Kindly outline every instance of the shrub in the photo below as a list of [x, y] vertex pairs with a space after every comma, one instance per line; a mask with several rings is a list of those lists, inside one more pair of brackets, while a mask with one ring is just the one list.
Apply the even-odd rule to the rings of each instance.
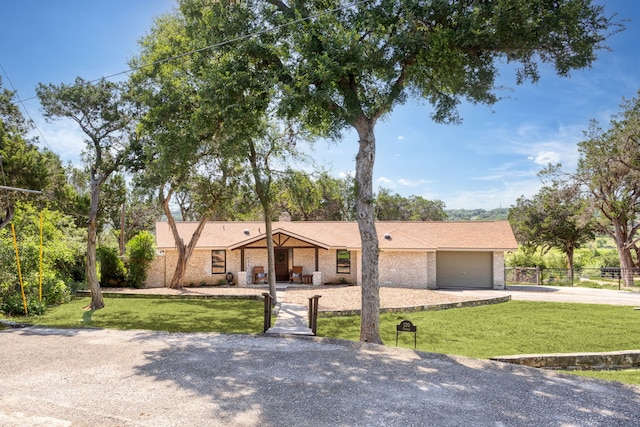
[[544, 266], [544, 262], [541, 256], [537, 253], [533, 254], [524, 252], [523, 250], [519, 249], [518, 251], [511, 254], [507, 256], [506, 261], [506, 265], [510, 267], [534, 267], [538, 266], [542, 267]]
[[[43, 279], [42, 300], [40, 302], [40, 297], [39, 280], [23, 281], [24, 290], [27, 309], [29, 315], [42, 314], [47, 305], [64, 302], [69, 299], [70, 293], [63, 281], [59, 280], [53, 283], [45, 278]], [[10, 316], [27, 314], [24, 310], [24, 304], [19, 282], [12, 286], [0, 286], [0, 312]]]
[[[73, 278], [70, 272], [80, 267], [84, 243], [82, 230], [78, 230], [72, 218], [60, 212], [41, 209], [26, 203], [17, 203], [13, 221], [20, 260], [22, 280], [29, 314], [41, 313], [47, 304], [56, 304], [66, 301], [70, 295], [70, 291], [66, 283], [73, 283]], [[24, 309], [17, 266], [13, 235], [11, 227], [5, 227], [0, 232], [0, 305], [0, 310], [8, 315], [24, 314]], [[42, 303], [40, 299], [40, 274], [42, 274]], [[43, 258], [39, 257], [42, 249]], [[42, 233], [42, 248], [40, 236]]]
[[123, 261], [119, 257], [116, 249], [109, 247], [101, 246], [96, 249], [97, 258], [100, 266], [100, 282], [102, 286], [115, 286], [117, 287], [124, 286], [124, 282], [126, 275], [126, 269]]
[[129, 265], [127, 280], [128, 286], [136, 288], [142, 288], [145, 284], [147, 276], [147, 270], [151, 262], [155, 257], [156, 248], [154, 235], [147, 231], [142, 231], [131, 239], [127, 245], [126, 252]]

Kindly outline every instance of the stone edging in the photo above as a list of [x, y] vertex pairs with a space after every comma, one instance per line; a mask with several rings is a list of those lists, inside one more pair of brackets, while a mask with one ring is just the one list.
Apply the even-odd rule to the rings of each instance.
[[[511, 300], [511, 295], [486, 299], [464, 301], [451, 303], [433, 304], [429, 304], [421, 306], [398, 307], [392, 308], [381, 308], [380, 313], [416, 312], [427, 311], [434, 311], [451, 309], [456, 308], [464, 308], [503, 303]], [[318, 316], [324, 318], [346, 316], [357, 316], [361, 314], [361, 310], [357, 309], [351, 310], [323, 310], [319, 311]]]
[[615, 369], [627, 369], [640, 367], [640, 350], [629, 350], [625, 351], [604, 352], [596, 353], [570, 353], [548, 354], [534, 354], [490, 357], [490, 360], [501, 362], [540, 368], [564, 370], [592, 370]]

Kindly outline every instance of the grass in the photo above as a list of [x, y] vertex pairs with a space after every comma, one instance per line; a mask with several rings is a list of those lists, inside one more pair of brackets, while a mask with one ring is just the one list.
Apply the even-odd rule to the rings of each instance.
[[640, 369], [630, 369], [628, 370], [618, 370], [596, 371], [574, 371], [566, 372], [576, 375], [612, 381], [624, 382], [623, 383], [640, 385]]
[[[430, 352], [461, 355], [476, 358], [488, 358], [494, 356], [520, 354], [590, 352], [600, 352], [637, 349], [640, 335], [640, 313], [631, 307], [606, 305], [513, 301], [501, 304], [452, 310], [405, 313], [381, 314], [380, 327], [381, 336], [386, 345], [395, 346], [396, 326], [404, 319], [410, 320], [417, 328], [417, 349]], [[359, 340], [360, 316], [347, 317], [319, 318], [318, 323], [318, 335], [351, 340]], [[640, 370], [622, 370], [618, 371], [580, 372], [585, 375], [640, 385]], [[398, 347], [414, 348], [414, 338], [412, 333], [399, 333]]]
[[98, 310], [83, 310], [90, 302], [90, 298], [79, 298], [69, 303], [50, 308], [44, 315], [32, 317], [15, 317], [11, 320], [37, 325], [66, 328], [91, 327], [121, 329], [138, 329], [177, 332], [259, 333], [263, 331], [264, 302], [253, 300], [200, 300], [190, 299], [186, 300], [155, 298], [105, 298], [105, 308]]
[[[409, 313], [382, 314], [380, 318], [380, 330], [383, 341], [389, 345], [395, 345], [396, 326], [402, 319], [408, 319], [417, 327], [418, 349], [431, 352], [462, 355], [477, 358], [485, 358], [502, 355], [518, 354], [569, 352], [595, 352], [621, 350], [637, 348], [640, 331], [639, 313], [630, 307], [606, 305], [517, 301], [510, 301], [506, 303], [470, 308]], [[359, 339], [360, 317], [346, 317], [320, 318], [318, 322], [318, 333], [323, 336], [329, 336], [352, 340]], [[399, 346], [413, 347], [413, 333], [400, 333]]]

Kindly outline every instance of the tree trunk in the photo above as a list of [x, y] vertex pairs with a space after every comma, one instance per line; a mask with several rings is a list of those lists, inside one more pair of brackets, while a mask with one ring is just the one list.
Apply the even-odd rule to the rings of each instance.
[[[178, 236], [176, 242], [176, 246], [178, 250], [178, 258], [175, 271], [168, 288], [182, 288], [189, 260], [195, 248], [208, 219], [207, 217], [202, 217], [196, 229], [191, 237], [189, 244], [185, 246], [183, 240]], [[172, 233], [175, 228], [174, 238], [177, 234], [177, 229], [174, 221], [171, 221]]]
[[96, 248], [97, 242], [97, 221], [100, 185], [99, 180], [92, 176], [91, 179], [91, 202], [89, 215], [87, 244], [86, 265], [86, 276], [91, 296], [90, 309], [94, 310], [101, 309], [105, 306], [97, 276]]
[[272, 298], [272, 303], [273, 305], [277, 304], [275, 265], [274, 260], [274, 247], [272, 231], [271, 215], [270, 209], [265, 209], [265, 228], [267, 247], [268, 263], [268, 272], [269, 292]]
[[377, 233], [375, 226], [373, 204], [373, 170], [375, 158], [375, 146], [374, 123], [370, 120], [361, 116], [354, 124], [359, 136], [359, 149], [356, 159], [356, 183], [357, 187], [356, 214], [361, 239], [362, 253], [361, 269], [362, 273], [362, 303], [360, 341], [382, 344], [379, 327], [380, 300], [379, 295], [379, 267], [378, 260], [379, 254]]
[[565, 251], [567, 256], [568, 264], [569, 270], [568, 268], [569, 278], [571, 281], [572, 287], [574, 283], [574, 258], [575, 246], [572, 244], [570, 244], [565, 247]]
[[185, 246], [184, 241], [179, 235], [175, 221], [171, 213], [169, 204], [173, 191], [170, 189], [166, 199], [160, 191], [160, 196], [162, 200], [162, 206], [172, 232], [178, 253], [178, 257], [174, 274], [168, 286], [170, 288], [182, 288], [189, 260], [198, 241], [205, 225], [208, 219], [205, 215], [202, 217], [187, 246]]
[[634, 281], [632, 271], [633, 266], [634, 268], [634, 262], [631, 255], [630, 248], [632, 244], [633, 238], [627, 231], [626, 227], [616, 220], [612, 220], [612, 224], [614, 229], [614, 238], [620, 261], [620, 265], [621, 269], [620, 273], [623, 280], [624, 286], [629, 287], [634, 285]]
[[9, 224], [12, 220], [14, 216], [14, 210], [13, 206], [8, 206], [6, 209], [5, 217], [1, 219], [0, 220], [0, 230]]

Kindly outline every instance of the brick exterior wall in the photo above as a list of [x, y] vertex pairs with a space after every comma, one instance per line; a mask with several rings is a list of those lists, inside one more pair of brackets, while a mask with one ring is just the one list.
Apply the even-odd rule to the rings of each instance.
[[504, 252], [493, 252], [493, 289], [505, 289], [505, 275], [504, 256]]
[[166, 279], [166, 259], [164, 255], [157, 255], [151, 263], [149, 268], [147, 272], [147, 278], [145, 283], [145, 287], [150, 288], [165, 287]]
[[428, 255], [424, 252], [395, 252], [385, 251], [380, 253], [379, 262], [379, 283], [381, 287], [425, 288], [427, 288], [428, 280]]
[[[379, 263], [380, 279], [380, 286], [431, 289], [436, 289], [436, 252], [403, 252], [385, 251], [380, 253]], [[337, 250], [318, 249], [318, 263], [321, 278], [314, 281], [321, 283], [340, 283], [341, 278], [352, 284], [363, 285], [359, 266], [361, 262], [361, 251], [351, 251], [351, 265], [350, 274], [337, 274]], [[215, 284], [225, 279], [225, 274], [211, 274], [211, 250], [196, 250], [192, 255], [185, 277], [184, 285]], [[245, 267], [241, 266], [241, 250], [226, 251], [226, 272], [233, 272], [235, 284], [239, 282], [238, 277], [241, 273], [247, 276], [246, 283], [252, 283], [251, 271], [253, 266], [267, 266], [267, 255], [265, 249], [245, 249]], [[164, 256], [160, 255], [154, 259], [148, 272], [146, 287], [166, 287], [173, 275], [177, 259], [177, 251], [165, 251]], [[303, 274], [315, 274], [315, 250], [310, 248], [294, 248], [289, 256], [290, 268], [294, 265], [303, 267]], [[493, 289], [505, 289], [504, 268], [504, 254], [500, 252], [493, 252]]]
[[437, 281], [436, 258], [436, 251], [427, 252], [427, 289], [437, 289]]

